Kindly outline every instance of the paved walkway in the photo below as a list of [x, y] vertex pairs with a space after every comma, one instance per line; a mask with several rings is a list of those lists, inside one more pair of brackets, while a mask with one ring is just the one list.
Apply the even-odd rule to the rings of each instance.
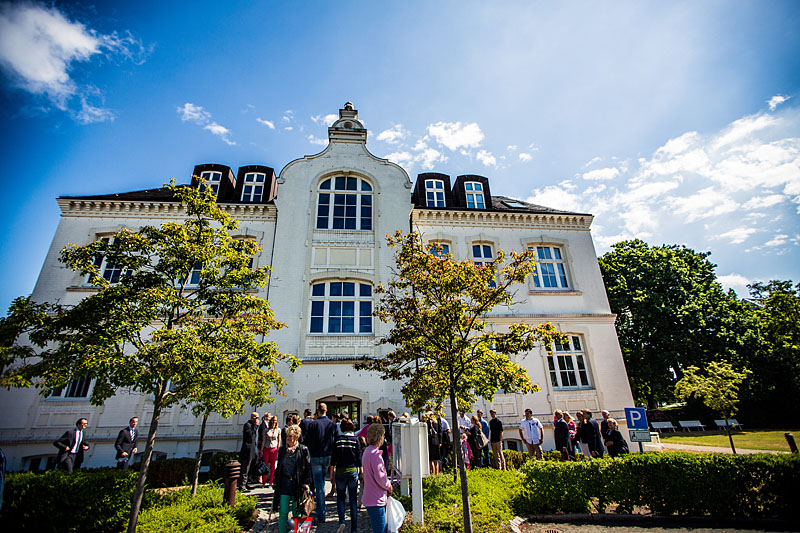
[[[273, 490], [269, 488], [257, 488], [245, 494], [258, 497], [257, 507], [259, 514], [258, 518], [249, 532], [253, 533], [279, 533], [277, 512], [271, 513], [273, 497]], [[338, 516], [335, 496], [326, 498], [326, 522], [320, 526], [314, 516], [312, 531], [318, 533], [336, 533], [338, 526]], [[365, 508], [362, 507], [359, 511], [357, 519], [357, 533], [371, 533], [368, 516]], [[350, 533], [350, 513], [348, 504], [345, 515], [346, 521], [345, 533]], [[326, 481], [326, 494], [330, 493], [331, 487], [330, 481]], [[286, 530], [291, 532], [294, 528]]]
[[[733, 454], [730, 446], [725, 447], [709, 446], [704, 446], [666, 442], [662, 441], [665, 450], [679, 450], [696, 452], [717, 453]], [[759, 454], [763, 453], [772, 454], [781, 454], [790, 453], [787, 451], [761, 450], [745, 449], [736, 447], [737, 454], [747, 455], [745, 454]]]

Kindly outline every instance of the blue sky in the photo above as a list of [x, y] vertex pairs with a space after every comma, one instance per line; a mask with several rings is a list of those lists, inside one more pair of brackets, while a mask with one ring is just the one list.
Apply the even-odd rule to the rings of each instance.
[[0, 309], [32, 290], [59, 219], [56, 196], [112, 193], [160, 186], [171, 178], [186, 183], [195, 163], [214, 162], [231, 165], [266, 164], [279, 171], [290, 160], [322, 150], [328, 121], [346, 101], [353, 101], [369, 131], [368, 149], [403, 165], [411, 176], [430, 169], [455, 175], [472, 172], [490, 177], [493, 192], [555, 207], [595, 214], [593, 233], [599, 254], [621, 239], [639, 237], [652, 244], [685, 244], [699, 251], [711, 251], [721, 281], [743, 296], [747, 282], [800, 276], [800, 2], [469, 2], [144, 2], [0, 3], [0, 117], [5, 186], [0, 215], [5, 230], [0, 238]]

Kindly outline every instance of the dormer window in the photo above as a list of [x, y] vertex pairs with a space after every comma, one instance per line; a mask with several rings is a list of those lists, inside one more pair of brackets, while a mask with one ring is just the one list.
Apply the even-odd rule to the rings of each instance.
[[444, 182], [441, 180], [425, 180], [426, 200], [426, 207], [445, 207], [444, 188]]
[[262, 173], [247, 173], [244, 177], [244, 185], [242, 191], [241, 201], [246, 202], [261, 202], [263, 197], [263, 193], [266, 175]]
[[[219, 191], [220, 186], [222, 177], [222, 173], [218, 171], [203, 171], [200, 177], [205, 180], [207, 185], [216, 196]], [[204, 190], [201, 185], [201, 192]]]
[[467, 208], [472, 209], [484, 209], [485, 207], [483, 192], [483, 185], [479, 182], [465, 182], [465, 189], [467, 205]]

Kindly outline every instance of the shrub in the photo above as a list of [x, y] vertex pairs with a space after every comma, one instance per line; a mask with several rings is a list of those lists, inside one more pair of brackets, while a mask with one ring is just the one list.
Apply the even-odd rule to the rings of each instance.
[[161, 495], [159, 499], [140, 514], [137, 529], [138, 533], [154, 533], [186, 531], [209, 533], [238, 533], [252, 522], [256, 506], [256, 498], [237, 494], [236, 506], [233, 510], [224, 502], [222, 489], [214, 486], [203, 486], [198, 489], [196, 497], [192, 497], [189, 489], [170, 491]]
[[512, 469], [519, 469], [525, 462], [528, 458], [527, 453], [511, 450], [507, 449], [503, 451], [506, 461], [507, 468]]
[[621, 458], [562, 463], [542, 461], [529, 461], [521, 468], [526, 480], [515, 505], [522, 514], [546, 514], [564, 512], [585, 512], [594, 507], [603, 513], [609, 504], [617, 504], [617, 512], [631, 512], [636, 507], [645, 507], [655, 513], [723, 517], [753, 517], [790, 518], [791, 507], [800, 473], [800, 457], [785, 455], [758, 455], [736, 456], [717, 454], [661, 453], [627, 454]]
[[209, 480], [221, 480], [224, 475], [224, 466], [231, 461], [239, 461], [239, 454], [235, 452], [221, 452], [213, 455], [210, 461], [209, 472]]
[[[171, 458], [151, 461], [148, 472], [147, 481], [148, 487], [153, 488], [172, 487], [181, 486], [189, 484], [194, 472], [195, 463], [195, 459], [189, 458]], [[141, 464], [136, 462], [131, 468], [138, 473]]]
[[134, 471], [125, 472], [107, 469], [88, 472], [49, 471], [42, 474], [34, 473], [10, 474], [6, 476], [3, 505], [0, 514], [0, 523], [5, 531], [24, 532], [59, 532], [68, 531], [91, 532], [108, 532], [122, 530], [127, 522], [131, 498], [135, 489], [136, 475]]

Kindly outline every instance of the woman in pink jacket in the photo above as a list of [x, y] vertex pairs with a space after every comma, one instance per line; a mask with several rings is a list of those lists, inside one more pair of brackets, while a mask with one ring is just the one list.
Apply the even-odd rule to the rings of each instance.
[[366, 439], [368, 446], [362, 455], [362, 465], [364, 480], [364, 490], [362, 501], [367, 510], [373, 533], [387, 533], [386, 511], [387, 497], [393, 494], [392, 486], [388, 477], [380, 448], [384, 441], [385, 427], [381, 424], [372, 424], [367, 428]]

